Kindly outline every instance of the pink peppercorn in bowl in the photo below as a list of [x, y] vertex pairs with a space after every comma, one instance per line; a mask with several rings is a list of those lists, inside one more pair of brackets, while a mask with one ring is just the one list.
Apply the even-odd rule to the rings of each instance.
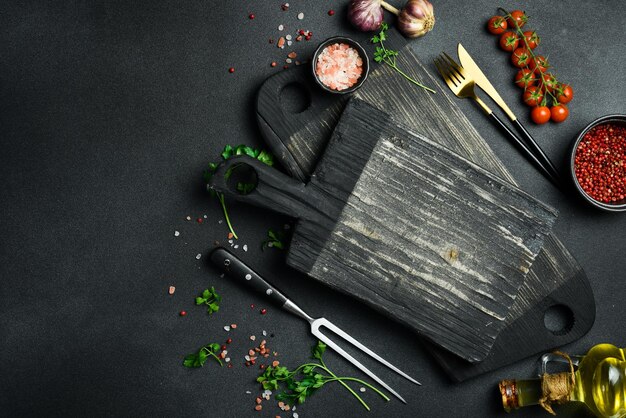
[[317, 48], [313, 56], [312, 63], [313, 76], [318, 84], [325, 90], [332, 93], [345, 94], [353, 92], [359, 88], [365, 81], [368, 75], [369, 69], [369, 61], [366, 52], [362, 46], [352, 39], [344, 37], [332, 37], [322, 42]]
[[626, 210], [626, 115], [607, 115], [595, 120], [584, 128], [574, 142], [572, 147], [570, 161], [572, 178], [577, 190], [586, 201], [598, 208], [606, 211], [617, 212]]

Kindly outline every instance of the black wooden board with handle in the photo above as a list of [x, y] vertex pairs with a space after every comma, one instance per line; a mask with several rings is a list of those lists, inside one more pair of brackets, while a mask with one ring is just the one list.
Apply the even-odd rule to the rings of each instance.
[[[430, 347], [434, 355], [453, 380], [461, 381], [498, 368], [534, 354], [547, 351], [574, 341], [584, 335], [591, 327], [595, 319], [595, 301], [586, 274], [576, 260], [552, 233], [546, 240], [543, 249], [534, 262], [506, 320], [507, 325], [500, 333], [490, 354], [481, 363], [470, 363], [434, 346]], [[323, 150], [345, 105], [346, 97], [317, 92], [309, 68], [297, 67], [270, 77], [260, 88], [257, 103], [257, 113], [262, 133], [268, 145], [291, 175], [297, 178], [307, 179], [322, 153], [316, 154], [311, 150]], [[401, 122], [514, 184], [514, 180], [502, 163], [458, 107], [458, 99], [450, 94], [445, 87], [439, 88], [434, 96], [408, 84], [406, 80], [381, 64], [370, 75], [367, 81], [355, 95], [377, 107], [388, 109], [392, 114], [392, 118]], [[294, 117], [280, 104], [280, 92], [287, 84], [297, 84], [310, 92], [311, 106]], [[409, 75], [431, 86], [438, 86], [437, 81], [431, 74], [433, 69], [427, 70], [410, 47], [406, 45], [398, 55], [398, 64]], [[555, 307], [570, 317], [566, 327], [559, 332], [551, 332], [544, 325], [544, 312]], [[401, 42], [395, 32], [390, 32], [390, 44], [398, 49]], [[293, 162], [290, 166], [280, 153], [289, 155]], [[324, 100], [323, 104], [317, 105], [319, 96]], [[310, 126], [322, 126], [314, 131]]]
[[[229, 159], [219, 165], [209, 184], [215, 189], [238, 200], [278, 211], [298, 219], [287, 255], [287, 263], [321, 282], [358, 299], [398, 321], [407, 325], [438, 345], [469, 361], [480, 361], [488, 354], [531, 265], [556, 219], [556, 212], [522, 191], [436, 143], [407, 130], [390, 120], [389, 115], [358, 99], [352, 99], [345, 109], [322, 158], [307, 185], [301, 183], [249, 157]], [[226, 172], [241, 164], [252, 165], [258, 179], [256, 188], [246, 196], [229, 187]]]

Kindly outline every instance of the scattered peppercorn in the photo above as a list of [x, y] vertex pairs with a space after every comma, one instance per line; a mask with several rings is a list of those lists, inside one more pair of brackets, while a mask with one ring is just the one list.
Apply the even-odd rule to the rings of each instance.
[[264, 308], [260, 310], [260, 313], [263, 315], [265, 315], [267, 312], [268, 311]]
[[235, 72], [235, 68], [234, 67], [230, 67], [228, 71], [230, 72], [228, 73], [233, 73]]
[[228, 338], [226, 341], [227, 344], [231, 344], [232, 342], [232, 338]]
[[180, 311], [179, 315], [182, 316], [186, 316], [187, 314], [187, 312], [183, 310], [184, 311]]
[[335, 11], [331, 9], [331, 10], [328, 11], [328, 14], [329, 16], [333, 16], [335, 13]]
[[197, 222], [200, 224], [204, 223], [203, 222], [203, 218], [197, 218]]
[[277, 63], [276, 62], [272, 62], [271, 65], [271, 67], [276, 67], [277, 65]]
[[249, 19], [251, 20], [255, 18], [255, 15], [253, 14], [249, 14]]

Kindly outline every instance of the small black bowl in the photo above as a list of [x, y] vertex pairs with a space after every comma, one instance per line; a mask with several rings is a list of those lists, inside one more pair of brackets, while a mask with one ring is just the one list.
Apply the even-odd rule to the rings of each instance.
[[[366, 80], [369, 72], [369, 60], [365, 49], [358, 43], [350, 38], [337, 36], [327, 39], [321, 43], [319, 45], [315, 51], [312, 60], [312, 70], [314, 79], [321, 88], [328, 92], [339, 94], [344, 94], [351, 93], [358, 89]], [[363, 61], [363, 66], [362, 64], [363, 71], [360, 77], [352, 87], [342, 90], [335, 90], [330, 88], [321, 82], [318, 77], [315, 70], [317, 62], [318, 56], [326, 47], [335, 43], [343, 43], [347, 44], [353, 48], [356, 49]]]
[[626, 199], [623, 199], [617, 202], [609, 203], [599, 202], [586, 193], [579, 183], [575, 171], [575, 157], [579, 144], [589, 130], [599, 125], [610, 123], [626, 126], [626, 115], [608, 115], [596, 119], [584, 128], [573, 143], [571, 150], [570, 162], [571, 174], [576, 188], [582, 197], [588, 202], [597, 208], [607, 211], [614, 212], [626, 211]]

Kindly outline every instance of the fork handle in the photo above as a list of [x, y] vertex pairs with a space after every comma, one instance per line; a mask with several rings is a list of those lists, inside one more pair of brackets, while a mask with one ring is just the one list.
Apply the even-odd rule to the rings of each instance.
[[230, 277], [246, 285], [258, 293], [263, 295], [274, 304], [282, 308], [289, 300], [282, 292], [265, 280], [258, 274], [241, 260], [224, 248], [219, 246], [210, 253], [210, 259], [219, 269]]
[[560, 189], [561, 185], [557, 175], [555, 176], [545, 162], [541, 161], [528, 147], [508, 126], [503, 123], [503, 122], [495, 113], [491, 112], [489, 115], [493, 123], [510, 137], [516, 146], [522, 150], [528, 160], [549, 180], [558, 188]]
[[520, 119], [516, 119], [512, 122], [516, 128], [521, 134], [523, 139], [525, 139], [526, 143], [530, 148], [534, 150], [533, 154], [543, 161], [545, 166], [550, 170], [552, 174], [556, 179], [560, 181], [560, 175], [557, 169], [549, 158], [544, 152], [528, 131], [525, 128], [519, 120]]

